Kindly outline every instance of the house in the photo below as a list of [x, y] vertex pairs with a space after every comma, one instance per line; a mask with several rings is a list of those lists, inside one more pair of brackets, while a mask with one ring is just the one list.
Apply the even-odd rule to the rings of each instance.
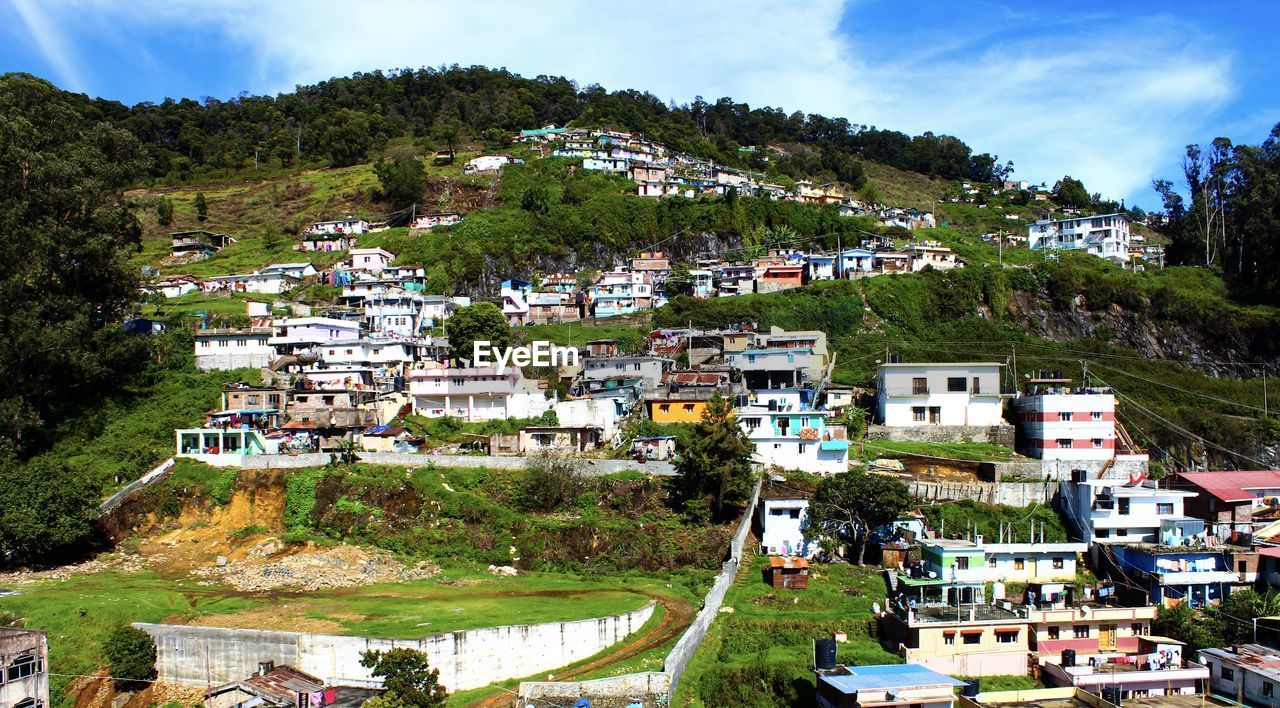
[[1028, 225], [1028, 248], [1047, 253], [1065, 250], [1079, 251], [1107, 259], [1119, 264], [1128, 263], [1130, 248], [1130, 226], [1126, 217], [1119, 213], [1055, 220], [1040, 220]]
[[878, 273], [885, 274], [912, 272], [913, 254], [908, 250], [886, 251], [875, 252], [875, 268]]
[[577, 453], [591, 451], [599, 448], [604, 440], [600, 427], [592, 425], [578, 426], [527, 426], [519, 431], [519, 452], [524, 453], [533, 453], [543, 451], [551, 451]]
[[361, 331], [359, 322], [325, 317], [286, 318], [277, 322], [275, 335], [268, 340], [268, 344], [276, 348], [278, 353], [285, 354], [303, 350], [313, 349], [337, 340], [359, 339]]
[[401, 426], [379, 425], [363, 430], [360, 435], [360, 444], [362, 450], [370, 452], [396, 452], [411, 453], [417, 451], [417, 445], [406, 429]]
[[230, 328], [198, 330], [194, 334], [194, 356], [196, 369], [202, 371], [248, 368], [261, 368], [269, 366], [275, 355], [275, 350], [269, 343], [273, 330], [268, 327], [251, 327], [247, 328]]
[[[695, 423], [701, 421], [708, 403], [727, 383], [727, 377], [718, 373], [682, 372], [668, 371], [662, 375], [660, 387], [645, 392], [645, 402], [649, 418], [658, 423]], [[731, 390], [726, 394], [732, 396]]]
[[422, 300], [422, 315], [423, 319], [422, 326], [428, 328], [440, 326], [460, 307], [466, 307], [471, 305], [471, 298], [463, 296], [425, 296]]
[[714, 279], [712, 270], [702, 269], [690, 269], [688, 274], [692, 282], [691, 289], [692, 296], [699, 299], [706, 299], [715, 295]]
[[466, 163], [463, 170], [464, 174], [470, 174], [493, 173], [499, 171], [508, 164], [515, 164], [522, 163], [523, 160], [502, 155], [483, 155], [472, 159]]
[[1262, 526], [1271, 524], [1280, 519], [1280, 470], [1258, 470], [1254, 471], [1216, 471], [1178, 474], [1172, 480], [1173, 488], [1197, 493], [1192, 497], [1188, 497], [1184, 505], [1186, 514], [1204, 520], [1213, 536], [1226, 539], [1236, 536], [1246, 537]]
[[1033, 543], [984, 543], [985, 561], [990, 580], [1010, 582], [1045, 582], [1069, 580], [1076, 577], [1079, 555], [1089, 550], [1086, 543], [1052, 543], [1037, 542]]
[[580, 398], [555, 402], [553, 407], [558, 423], [563, 426], [582, 428], [590, 427], [600, 430], [600, 440], [612, 444], [618, 443], [620, 436], [620, 414], [612, 401], [592, 398]]
[[305, 234], [300, 241], [299, 250], [305, 252], [332, 252], [345, 251], [356, 244], [355, 238], [342, 232], [318, 232]]
[[1275, 706], [1280, 699], [1280, 651], [1260, 644], [1246, 644], [1234, 647], [1201, 649], [1198, 653], [1198, 659], [1210, 673], [1209, 685], [1213, 694], [1234, 699], [1237, 704], [1249, 706]]
[[753, 389], [765, 389], [781, 387], [795, 388], [820, 378], [825, 370], [825, 357], [808, 347], [787, 349], [779, 348], [755, 348], [734, 352], [725, 351], [724, 360], [726, 365], [741, 372], [748, 388]]
[[[382, 293], [366, 297], [362, 304], [363, 320], [371, 335], [382, 336], [415, 337], [421, 331], [428, 326], [427, 305], [432, 296], [425, 296], [418, 292], [396, 288], [391, 288]], [[435, 299], [444, 299], [436, 295]]]
[[1011, 405], [1017, 429], [1017, 449], [1023, 454], [1034, 458], [1050, 460], [1105, 460], [1114, 458], [1117, 451], [1117, 429], [1115, 396], [1109, 387], [1072, 387], [1070, 379], [1062, 379], [1059, 372], [1039, 372], [1026, 383], [1024, 395], [1012, 400]]
[[1174, 696], [1200, 696], [1210, 677], [1208, 668], [1185, 657], [1185, 643], [1166, 637], [1144, 636], [1138, 638], [1138, 647], [1133, 654], [1068, 654], [1058, 661], [1043, 661], [1041, 675], [1046, 683], [1059, 686], [1070, 686], [1100, 696], [1111, 705], [1122, 705], [1125, 701]]
[[284, 272], [276, 271], [272, 272], [256, 272], [248, 274], [238, 275], [214, 276], [208, 279], [207, 286], [211, 291], [226, 291], [242, 293], [273, 294], [281, 294], [296, 287], [300, 281], [297, 277]]
[[204, 281], [189, 275], [174, 275], [162, 278], [144, 289], [151, 292], [160, 294], [166, 298], [175, 298], [189, 293], [201, 291], [205, 286]]
[[1127, 607], [1096, 599], [1082, 597], [1079, 589], [1072, 583], [1045, 583], [1028, 583], [1022, 598], [1022, 608], [1031, 624], [1031, 649], [1039, 660], [1060, 661], [1063, 651], [1075, 651], [1077, 656], [1117, 652], [1132, 653], [1137, 651], [1139, 638], [1150, 635], [1152, 623], [1157, 616], [1157, 607], [1150, 605]]
[[837, 257], [832, 255], [817, 254], [809, 255], [808, 262], [808, 271], [807, 276], [809, 281], [830, 280], [835, 278], [837, 270], [836, 263]]
[[333, 234], [356, 235], [367, 233], [370, 225], [367, 220], [348, 217], [340, 220], [314, 222], [306, 229], [305, 234], [310, 236], [315, 235]]
[[[1198, 521], [1184, 515], [1184, 501], [1196, 493], [1128, 483], [1123, 480], [1087, 479], [1084, 470], [1078, 470], [1073, 473], [1073, 481], [1064, 483], [1060, 495], [1060, 504], [1081, 540], [1091, 544], [1103, 544], [1144, 542], [1151, 543], [1160, 542], [1166, 522], [1172, 522], [1170, 533], [1180, 524]], [[1174, 540], [1178, 536], [1166, 535], [1165, 539]]]
[[891, 427], [953, 426], [984, 427], [1003, 425], [1003, 401], [1008, 395], [1002, 392], [1001, 381], [1004, 365], [999, 363], [903, 363], [891, 361], [880, 366], [876, 377], [877, 423]]
[[[774, 397], [767, 403], [749, 404], [735, 409], [735, 416], [754, 448], [753, 461], [764, 465], [819, 474], [832, 474], [848, 471], [848, 444], [844, 427], [829, 424], [827, 412], [812, 410], [800, 403], [799, 395], [793, 395], [785, 403]], [[793, 390], [785, 393], [799, 393]]]
[[918, 272], [927, 267], [937, 270], [950, 270], [956, 268], [960, 265], [951, 249], [936, 242], [911, 243], [905, 250], [911, 257], [911, 272]]
[[842, 666], [832, 670], [820, 670], [817, 676], [816, 699], [818, 708], [858, 708], [873, 706], [877, 708], [951, 708], [956, 702], [955, 688], [967, 685], [961, 681], [919, 664], [907, 664]]
[[770, 584], [775, 588], [800, 589], [807, 589], [810, 567], [810, 563], [807, 558], [799, 557], [786, 557], [774, 556], [769, 558], [769, 570]]
[[635, 438], [632, 443], [632, 454], [639, 459], [663, 461], [671, 459], [675, 455], [676, 449], [676, 440], [674, 436], [650, 436]]
[[534, 418], [552, 408], [555, 402], [539, 390], [536, 382], [526, 380], [518, 367], [508, 367], [499, 375], [496, 366], [476, 367], [446, 367], [430, 361], [425, 368], [415, 368], [409, 372], [409, 392], [412, 397], [414, 414], [430, 417], [456, 417], [468, 420], [488, 420], [508, 418]]
[[589, 354], [583, 360], [582, 378], [587, 379], [603, 379], [621, 377], [630, 377], [642, 379], [646, 391], [659, 389], [664, 373], [670, 370], [674, 362], [670, 359], [656, 356], [624, 356], [596, 357]]
[[363, 271], [376, 274], [380, 273], [394, 260], [395, 255], [381, 248], [351, 248], [349, 254], [349, 258], [352, 270]]
[[0, 683], [0, 706], [9, 706], [15, 708], [42, 708], [50, 706], [49, 683], [48, 643], [46, 633], [39, 630], [4, 627], [0, 629], [0, 675], [3, 679]]
[[226, 422], [236, 427], [244, 425], [261, 429], [275, 427], [279, 417], [287, 412], [288, 389], [284, 388], [252, 386], [242, 383], [233, 383], [225, 386], [221, 396], [221, 410], [209, 416], [224, 418], [229, 415], [232, 419]]
[[346, 385], [320, 387], [313, 383], [317, 387], [293, 391], [289, 400], [289, 416], [292, 422], [312, 423], [318, 429], [342, 429], [345, 433], [356, 433], [365, 428], [379, 424], [377, 413], [372, 404], [376, 397], [376, 392]]
[[163, 333], [168, 329], [165, 323], [158, 320], [140, 317], [133, 317], [123, 321], [123, 329], [127, 334], [149, 336]]
[[577, 321], [581, 320], [584, 303], [584, 297], [578, 293], [552, 291], [554, 292], [533, 292], [528, 294], [528, 324], [546, 324]]
[[243, 706], [262, 706], [280, 708], [317, 708], [321, 706], [332, 706], [336, 708], [355, 708], [380, 692], [367, 688], [326, 686], [323, 680], [287, 665], [276, 666], [274, 661], [259, 661], [259, 671], [247, 679], [229, 682], [206, 691], [204, 705], [208, 708], [239, 708]]
[[337, 339], [327, 342], [320, 349], [321, 359], [327, 367], [362, 367], [370, 369], [379, 376], [402, 376], [408, 365], [417, 360], [417, 348], [413, 342], [401, 337], [357, 337], [348, 339]]
[[650, 309], [653, 305], [653, 287], [645, 273], [637, 272], [618, 271], [601, 274], [589, 290], [588, 296], [594, 317], [600, 318], [631, 314], [643, 310]]
[[784, 485], [768, 484], [761, 492], [757, 509], [757, 522], [760, 541], [760, 553], [764, 555], [777, 555], [811, 557], [818, 551], [817, 542], [807, 537], [809, 494], [788, 488]]
[[631, 259], [630, 270], [635, 273], [647, 274], [647, 281], [656, 284], [661, 284], [669, 275], [671, 271], [671, 261], [663, 251], [646, 251]]
[[276, 263], [267, 265], [258, 271], [264, 273], [280, 273], [298, 279], [315, 276], [319, 273], [311, 262]]
[[243, 428], [192, 428], [175, 430], [176, 443], [174, 456], [194, 459], [212, 466], [238, 466], [244, 456], [275, 454], [279, 452], [279, 442], [259, 430]]
[[771, 263], [757, 268], [755, 283], [755, 292], [760, 293], [768, 293], [797, 288], [803, 285], [805, 266], [801, 264]]
[[[1185, 602], [1194, 607], [1203, 607], [1217, 603], [1230, 594], [1234, 586], [1243, 584], [1242, 573], [1235, 571], [1234, 564], [1236, 555], [1230, 547], [1204, 545], [1205, 537], [1188, 537], [1184, 545], [1167, 545], [1163, 543], [1115, 543], [1107, 547], [1115, 564], [1132, 585], [1144, 589], [1151, 603], [1159, 605], [1171, 605]], [[1240, 549], [1241, 553], [1253, 556], [1256, 570], [1256, 554]], [[1193, 520], [1202, 529], [1202, 522]], [[1247, 560], [1243, 568], [1250, 567]]]
[[753, 293], [755, 289], [756, 267], [751, 264], [724, 264], [712, 268], [713, 280], [716, 284], [717, 296], [728, 296]]
[[[564, 155], [567, 156], [579, 156], [583, 157], [582, 165], [583, 169], [600, 171], [619, 174], [626, 174], [629, 163], [626, 159], [607, 156], [600, 154], [591, 156], [575, 155]], [[556, 150], [557, 154], [565, 151]]]
[[910, 577], [899, 576], [898, 585], [903, 593], [881, 614], [882, 642], [886, 648], [897, 653], [909, 664], [918, 664], [939, 672], [971, 677], [1026, 674], [1028, 665], [1030, 622], [1022, 613], [1000, 605], [983, 604], [975, 599], [969, 583], [957, 584], [942, 578]]
[[457, 212], [436, 212], [415, 217], [411, 223], [410, 228], [414, 230], [430, 230], [439, 226], [449, 226], [459, 223], [463, 220], [463, 216]]
[[238, 241], [229, 235], [203, 230], [174, 232], [171, 233], [171, 254], [175, 256], [192, 257], [199, 259], [205, 258]]
[[503, 301], [502, 308], [503, 314], [510, 326], [521, 326], [530, 323], [530, 305], [528, 299], [533, 287], [531, 283], [516, 279], [509, 279], [501, 282], [500, 293]]

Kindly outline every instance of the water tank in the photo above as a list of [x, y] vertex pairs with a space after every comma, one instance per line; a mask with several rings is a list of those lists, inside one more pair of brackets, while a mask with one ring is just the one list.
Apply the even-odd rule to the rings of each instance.
[[962, 695], [967, 698], [975, 698], [980, 692], [980, 679], [974, 678], [975, 679], [968, 680], [962, 688]]
[[1065, 649], [1062, 651], [1061, 662], [1061, 667], [1074, 667], [1076, 664], [1076, 651], [1073, 649]]
[[814, 644], [815, 668], [819, 670], [828, 669], [834, 669], [836, 665], [836, 658], [837, 644], [834, 639], [815, 639]]

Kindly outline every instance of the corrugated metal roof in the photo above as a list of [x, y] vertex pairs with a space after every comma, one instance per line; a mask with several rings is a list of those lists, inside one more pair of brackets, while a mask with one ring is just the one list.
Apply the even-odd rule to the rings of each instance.
[[878, 690], [932, 686], [962, 686], [966, 683], [918, 664], [902, 664], [900, 665], [881, 665], [846, 667], [848, 675], [821, 675], [818, 680], [828, 682], [843, 693], [849, 694], [864, 690]]
[[1216, 471], [1178, 474], [1178, 477], [1203, 490], [1222, 501], [1231, 502], [1245, 501], [1253, 499], [1258, 496], [1249, 489], [1280, 487], [1280, 470], [1260, 470], [1258, 471]]

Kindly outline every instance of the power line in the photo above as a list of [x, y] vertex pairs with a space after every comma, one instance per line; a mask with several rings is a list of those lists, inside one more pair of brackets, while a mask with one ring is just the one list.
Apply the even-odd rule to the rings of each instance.
[[1144, 382], [1223, 403], [1234, 405], [1256, 411], [1265, 412], [1262, 407], [1244, 403], [1199, 392], [1148, 378], [1096, 362], [1090, 362], [1091, 364]]

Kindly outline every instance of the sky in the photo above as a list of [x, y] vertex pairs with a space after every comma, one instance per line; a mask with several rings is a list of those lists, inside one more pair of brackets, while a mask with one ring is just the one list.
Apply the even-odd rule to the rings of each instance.
[[917, 133], [954, 134], [975, 149], [1014, 161], [1016, 177], [1051, 184], [1066, 173], [1083, 180], [1089, 190], [1149, 208], [1159, 205], [1149, 185], [1153, 177], [1177, 177], [1183, 147], [1222, 136], [1244, 143], [1260, 143], [1280, 117], [1273, 67], [1280, 66], [1280, 45], [1269, 34], [1280, 18], [1280, 3], [1230, 0], [1219, 2], [965, 1], [852, 0], [699, 2], [658, 0], [637, 4], [569, 0], [457, 2], [206, 0], [0, 0], [0, 71], [24, 71], [44, 77], [66, 89], [129, 103], [176, 98], [270, 93], [358, 71], [457, 64], [502, 67], [526, 76], [557, 75], [612, 90], [634, 88], [680, 103], [728, 96], [740, 102], [847, 118], [854, 123]]

